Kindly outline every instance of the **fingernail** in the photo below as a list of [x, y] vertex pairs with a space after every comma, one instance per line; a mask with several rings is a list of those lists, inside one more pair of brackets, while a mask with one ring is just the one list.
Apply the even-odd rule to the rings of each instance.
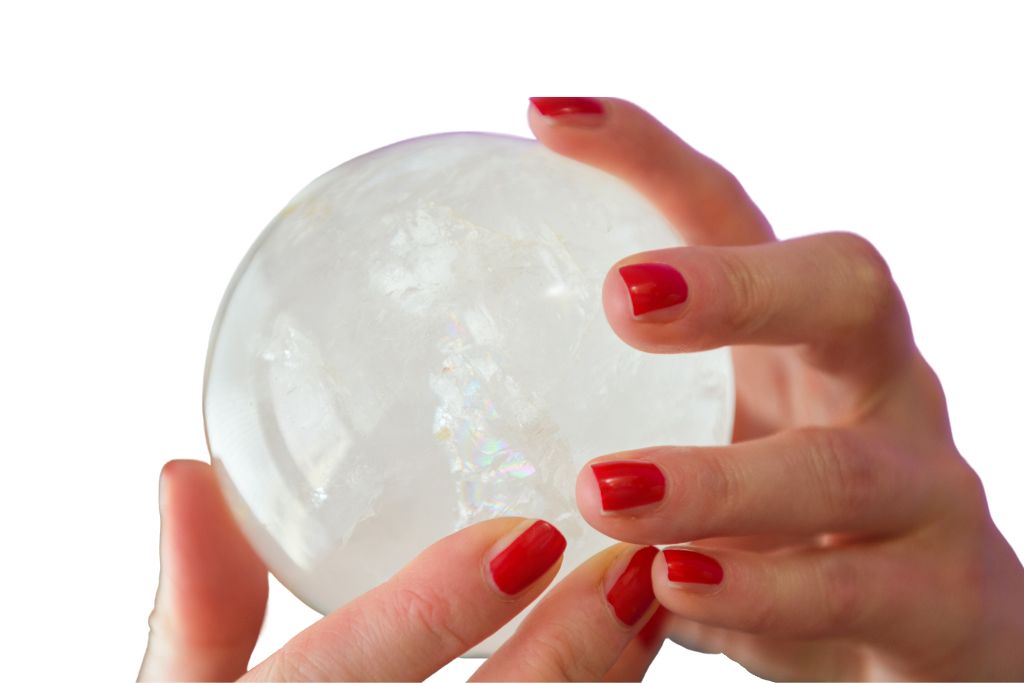
[[634, 317], [648, 312], [683, 303], [687, 300], [688, 286], [682, 274], [670, 265], [659, 263], [640, 263], [620, 267], [619, 272], [629, 291]]
[[632, 626], [647, 612], [655, 598], [652, 587], [651, 568], [659, 550], [651, 545], [640, 549], [634, 553], [626, 568], [607, 593], [606, 598], [617, 616], [624, 624]]
[[717, 561], [706, 555], [688, 550], [672, 549], [663, 550], [666, 562], [669, 582], [682, 583], [717, 584], [723, 580], [723, 569]]
[[554, 526], [542, 520], [538, 520], [523, 532], [510, 544], [490, 561], [489, 566], [493, 581], [497, 588], [507, 595], [514, 595], [523, 590], [547, 572], [562, 554], [566, 546], [566, 539]]
[[614, 511], [631, 508], [658, 502], [663, 498], [665, 490], [665, 478], [659, 467], [650, 463], [631, 461], [614, 461], [592, 464], [591, 468], [597, 481], [603, 510]]
[[600, 100], [588, 97], [531, 97], [530, 101], [542, 115], [551, 119], [559, 119], [567, 123], [579, 123], [593, 125], [600, 122], [604, 113], [604, 106]]

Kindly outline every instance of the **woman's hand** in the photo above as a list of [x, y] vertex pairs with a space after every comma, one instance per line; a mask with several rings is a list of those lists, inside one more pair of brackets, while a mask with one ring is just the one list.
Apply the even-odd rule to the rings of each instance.
[[[549, 584], [558, 570], [566, 540], [547, 522], [509, 518], [493, 520], [468, 527], [432, 545], [393, 578], [312, 625], [251, 671], [245, 672], [262, 623], [267, 595], [267, 572], [237, 528], [221, 496], [209, 464], [184, 460], [168, 463], [161, 476], [161, 576], [140, 680], [420, 680], [470, 649], [531, 603]], [[618, 544], [595, 556], [566, 577], [538, 604], [512, 637], [476, 672], [475, 679], [554, 680], [632, 680], [641, 677], [660, 647], [650, 575], [656, 549]]]
[[584, 516], [597, 530], [631, 543], [689, 544], [660, 554], [652, 569], [657, 599], [676, 616], [666, 625], [673, 638], [693, 649], [723, 652], [756, 674], [772, 678], [1019, 678], [1024, 670], [1024, 569], [990, 518], [981, 482], [953, 445], [941, 386], [915, 346], [905, 306], [882, 257], [862, 237], [835, 233], [778, 242], [763, 215], [727, 171], [695, 151], [637, 106], [616, 99], [536, 98], [528, 116], [539, 141], [556, 151], [619, 176], [649, 197], [691, 246], [629, 255], [611, 269], [604, 284], [604, 303], [609, 324], [626, 343], [649, 353], [681, 353], [733, 345], [738, 392], [734, 445], [718, 448], [688, 448], [665, 445], [599, 457], [578, 476], [577, 501]]

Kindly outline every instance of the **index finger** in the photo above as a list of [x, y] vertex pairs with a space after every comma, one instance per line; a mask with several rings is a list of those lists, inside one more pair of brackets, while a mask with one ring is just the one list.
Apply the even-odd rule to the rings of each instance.
[[545, 521], [502, 518], [470, 526], [435, 543], [391, 579], [312, 625], [248, 674], [242, 680], [422, 680], [493, 633], [535, 599], [557, 574], [565, 544], [564, 536]]
[[538, 140], [553, 151], [609, 172], [630, 184], [660, 210], [677, 229], [688, 244], [730, 246], [753, 244], [775, 240], [770, 225], [735, 177], [719, 164], [695, 150], [650, 114], [633, 103], [614, 98], [534, 97], [529, 112], [530, 125]]

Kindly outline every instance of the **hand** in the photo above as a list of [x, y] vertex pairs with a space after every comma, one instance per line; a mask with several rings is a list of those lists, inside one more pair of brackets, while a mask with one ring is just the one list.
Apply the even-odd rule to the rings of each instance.
[[[245, 672], [262, 623], [267, 595], [267, 571], [235, 526], [208, 464], [185, 460], [168, 463], [161, 476], [161, 575], [140, 680], [378, 680], [421, 680], [484, 639], [528, 605], [544, 590], [558, 572], [565, 541], [555, 528], [543, 522], [510, 518], [493, 520], [468, 527], [432, 545], [393, 578], [312, 625], [251, 671]], [[644, 673], [661, 645], [650, 578], [655, 549], [618, 544], [590, 559], [566, 577], [538, 604], [512, 637], [477, 671], [473, 679], [556, 680], [635, 680]]]
[[630, 543], [689, 544], [663, 552], [653, 565], [654, 590], [660, 603], [675, 615], [667, 626], [673, 638], [693, 649], [723, 652], [753, 672], [769, 678], [927, 679], [1024, 676], [1024, 569], [989, 516], [982, 484], [953, 444], [941, 385], [915, 346], [905, 306], [882, 257], [860, 236], [834, 233], [777, 242], [764, 217], [729, 172], [692, 149], [640, 108], [621, 100], [543, 101], [530, 109], [530, 123], [539, 140], [551, 149], [619, 176], [649, 198], [677, 228], [690, 246], [630, 255], [611, 268], [604, 284], [604, 305], [610, 325], [625, 342], [647, 353], [682, 353], [732, 345], [738, 387], [734, 445], [718, 448], [660, 446], [599, 457], [578, 476], [577, 499], [583, 515], [597, 530]]

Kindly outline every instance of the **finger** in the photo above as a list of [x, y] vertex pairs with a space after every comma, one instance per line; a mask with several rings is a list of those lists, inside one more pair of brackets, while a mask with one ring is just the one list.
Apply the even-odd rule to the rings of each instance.
[[900, 563], [884, 552], [853, 547], [840, 549], [817, 549], [785, 554], [763, 554], [721, 549], [696, 551], [686, 547], [665, 548], [653, 565], [653, 586], [657, 598], [668, 610], [682, 618], [711, 626], [781, 638], [815, 638], [855, 636], [874, 630], [893, 610], [894, 601], [899, 602], [898, 592], [905, 590], [899, 581], [907, 573]]
[[607, 674], [656, 609], [656, 604], [650, 588], [652, 562], [658, 553], [657, 548], [628, 546], [619, 544], [591, 558], [559, 583], [529, 614], [510, 639], [477, 670], [472, 680], [533, 680], [588, 681], [599, 680]]
[[688, 543], [714, 548], [738, 549], [747, 551], [768, 552], [807, 546], [807, 536], [803, 534], [786, 535], [776, 534], [757, 534], [745, 536], [727, 536], [709, 537], [688, 541]]
[[736, 179], [720, 165], [693, 149], [647, 112], [627, 101], [610, 98], [530, 98], [529, 123], [538, 140], [552, 150], [620, 177], [648, 198], [678, 230], [688, 244], [739, 245], [774, 240], [770, 225]]
[[802, 680], [854, 680], [862, 669], [859, 665], [859, 653], [854, 645], [846, 643], [843, 639], [814, 639], [784, 638], [763, 634], [756, 634], [714, 626], [674, 616], [667, 635], [674, 643], [693, 651], [712, 654], [721, 653], [740, 664], [754, 675], [767, 680], [791, 680], [798, 677]]
[[653, 615], [637, 635], [632, 639], [613, 666], [605, 675], [602, 680], [607, 681], [641, 681], [660, 651], [666, 636], [670, 619], [668, 612], [659, 606]]
[[206, 463], [189, 460], [175, 460], [164, 465], [160, 480], [161, 533], [160, 538], [160, 577], [155, 607], [150, 619], [149, 642], [138, 680], [234, 680], [245, 672], [263, 620], [268, 590], [266, 569], [240, 532], [220, 493], [212, 468]]
[[645, 351], [663, 353], [695, 351], [740, 344], [808, 345], [818, 352], [813, 359], [825, 369], [841, 373], [856, 369], [885, 367], [887, 359], [903, 359], [913, 347], [905, 305], [884, 261], [869, 242], [851, 233], [828, 233], [751, 247], [717, 248], [670, 248], [632, 255], [615, 265], [606, 276], [603, 293], [606, 315], [614, 331], [628, 344]]
[[721, 536], [769, 535], [800, 536], [826, 532], [841, 532], [880, 535], [908, 530], [931, 516], [942, 497], [935, 493], [936, 477], [930, 474], [927, 480], [919, 474], [920, 466], [885, 440], [864, 429], [809, 428], [784, 432], [772, 436], [722, 447], [656, 447], [618, 453], [593, 460], [578, 475], [576, 493], [580, 513], [598, 532], [633, 543], [667, 544]]
[[462, 530], [435, 543], [391, 579], [308, 628], [246, 676], [246, 680], [422, 680], [493, 633], [536, 598], [557, 574], [566, 540], [554, 527], [543, 521], [506, 518], [480, 523]]

